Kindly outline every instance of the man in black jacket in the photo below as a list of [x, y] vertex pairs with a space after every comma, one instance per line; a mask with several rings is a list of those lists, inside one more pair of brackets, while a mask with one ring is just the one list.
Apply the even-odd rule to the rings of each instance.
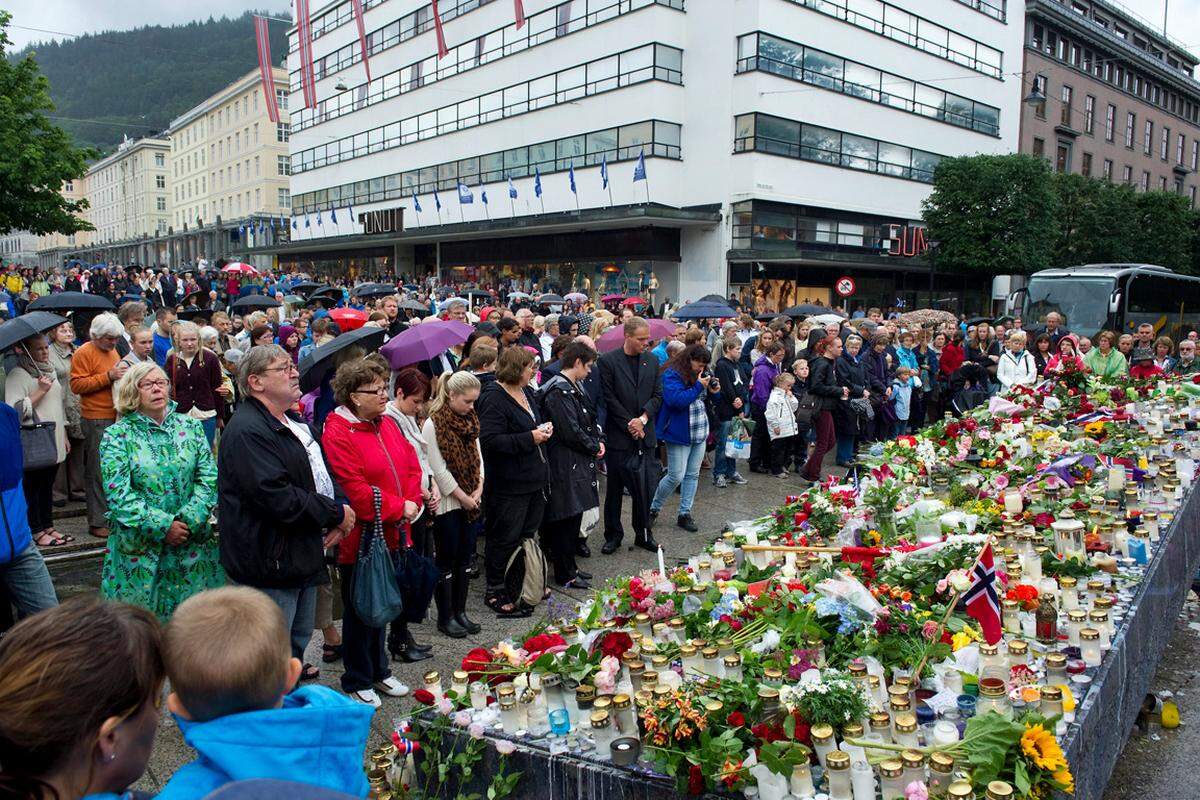
[[[329, 582], [323, 551], [339, 542], [355, 523], [355, 516], [326, 466], [319, 442], [308, 425], [289, 412], [300, 396], [297, 370], [288, 353], [276, 344], [252, 347], [239, 365], [239, 384], [244, 400], [224, 429], [218, 456], [218, 510], [221, 563], [232, 581], [262, 590], [281, 607], [291, 632], [293, 656], [302, 659], [314, 627], [317, 586]], [[306, 666], [304, 678], [316, 678], [315, 670]]]
[[621, 519], [623, 492], [628, 486], [632, 501], [632, 521], [636, 546], [656, 553], [659, 546], [652, 533], [649, 504], [657, 461], [655, 457], [656, 441], [655, 420], [662, 402], [662, 388], [657, 359], [645, 350], [650, 342], [649, 326], [643, 318], [632, 317], [624, 323], [624, 340], [621, 348], [604, 354], [599, 360], [599, 371], [606, 413], [604, 424], [607, 442], [607, 482], [604, 509], [605, 542], [601, 552], [611, 554], [619, 547], [624, 534]]

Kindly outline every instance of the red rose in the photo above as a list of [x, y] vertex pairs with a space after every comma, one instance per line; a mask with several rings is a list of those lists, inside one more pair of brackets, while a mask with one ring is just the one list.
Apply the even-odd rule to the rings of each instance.
[[745, 719], [743, 713], [739, 711], [735, 711], [728, 716], [728, 724], [734, 727], [742, 727], [745, 723]]
[[1197, 373], [1192, 376], [1192, 382], [1195, 384], [1200, 384], [1200, 373]]
[[765, 743], [784, 740], [787, 738], [780, 725], [769, 725], [765, 723], [759, 723], [751, 728], [752, 734], [762, 742]]
[[1041, 512], [1034, 517], [1034, 525], [1038, 528], [1045, 528], [1050, 526], [1056, 519], [1048, 512]]
[[606, 656], [612, 656], [619, 659], [632, 647], [632, 640], [629, 634], [622, 632], [610, 632], [600, 641], [599, 650]]
[[422, 705], [433, 705], [435, 702], [435, 696], [429, 691], [423, 688], [413, 691], [413, 700]]
[[460, 669], [468, 673], [468, 680], [472, 682], [481, 680], [485, 677], [482, 673], [490, 671], [492, 666], [492, 656], [490, 651], [482, 647], [471, 649], [462, 660]]
[[809, 723], [803, 718], [798, 710], [794, 712], [795, 723], [794, 740], [803, 743], [809, 743], [811, 731]]
[[687, 791], [689, 795], [699, 795], [703, 793], [705, 786], [704, 776], [701, 767], [697, 764], [691, 764], [689, 768]]

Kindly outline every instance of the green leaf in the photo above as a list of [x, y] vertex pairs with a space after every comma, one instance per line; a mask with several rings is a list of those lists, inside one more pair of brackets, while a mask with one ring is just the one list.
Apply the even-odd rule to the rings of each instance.
[[1029, 794], [1031, 786], [1031, 782], [1025, 762], [1022, 758], [1016, 758], [1015, 763], [1014, 780], [1017, 793], [1021, 796], [1025, 796]]
[[1009, 752], [1019, 741], [1024, 729], [1022, 725], [1014, 722], [993, 711], [989, 711], [983, 714], [975, 716], [968, 722], [963, 741], [969, 760], [973, 767], [973, 781], [978, 785], [985, 785], [996, 778], [1002, 771]]

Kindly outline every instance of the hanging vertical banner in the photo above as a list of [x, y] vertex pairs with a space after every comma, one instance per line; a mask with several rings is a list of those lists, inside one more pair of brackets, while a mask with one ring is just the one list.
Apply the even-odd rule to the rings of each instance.
[[525, 14], [523, 6], [523, 0], [514, 0], [515, 26], [518, 31], [525, 25]]
[[368, 45], [365, 28], [363, 0], [351, 0], [352, 8], [357, 27], [363, 63], [368, 84], [371, 82], [371, 75], [369, 63], [369, 58]]
[[298, 53], [300, 61], [301, 84], [305, 108], [315, 108], [317, 104], [315, 81], [315, 71], [313, 63], [312, 48], [311, 23], [308, 0], [295, 0], [298, 44]]
[[431, 0], [431, 4], [438, 50], [438, 58], [440, 59], [446, 56], [449, 52], [444, 35], [443, 27], [438, 5], [438, 0]]
[[276, 123], [280, 121], [273, 77], [273, 66], [270, 47], [268, 21], [265, 17], [255, 16], [254, 23], [261, 81], [267, 110], [271, 122]]

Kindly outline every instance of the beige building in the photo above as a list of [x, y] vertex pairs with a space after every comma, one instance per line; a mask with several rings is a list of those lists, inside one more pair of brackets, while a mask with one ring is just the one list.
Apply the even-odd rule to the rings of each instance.
[[[259, 71], [255, 69], [174, 120], [167, 132], [171, 141], [170, 182], [172, 189], [172, 228], [177, 231], [207, 226], [220, 216], [226, 228], [236, 230], [241, 221], [290, 216], [288, 144], [288, 122], [271, 123], [262, 93]], [[287, 119], [287, 74], [283, 68], [274, 68], [277, 101], [282, 119]]]
[[[65, 257], [77, 247], [89, 244], [95, 235], [93, 231], [85, 231], [69, 235], [57, 233], [39, 236], [37, 246], [37, 264], [44, 269], [49, 269], [62, 264]], [[77, 201], [86, 198], [86, 190], [87, 180], [86, 176], [77, 180], [64, 182], [60, 194], [69, 201]], [[87, 220], [89, 212], [85, 211], [82, 215]]]
[[95, 228], [92, 238], [95, 243], [115, 242], [166, 233], [170, 222], [169, 162], [170, 141], [162, 136], [123, 141], [115, 152], [93, 165], [86, 175], [86, 196], [90, 205], [84, 216]]

